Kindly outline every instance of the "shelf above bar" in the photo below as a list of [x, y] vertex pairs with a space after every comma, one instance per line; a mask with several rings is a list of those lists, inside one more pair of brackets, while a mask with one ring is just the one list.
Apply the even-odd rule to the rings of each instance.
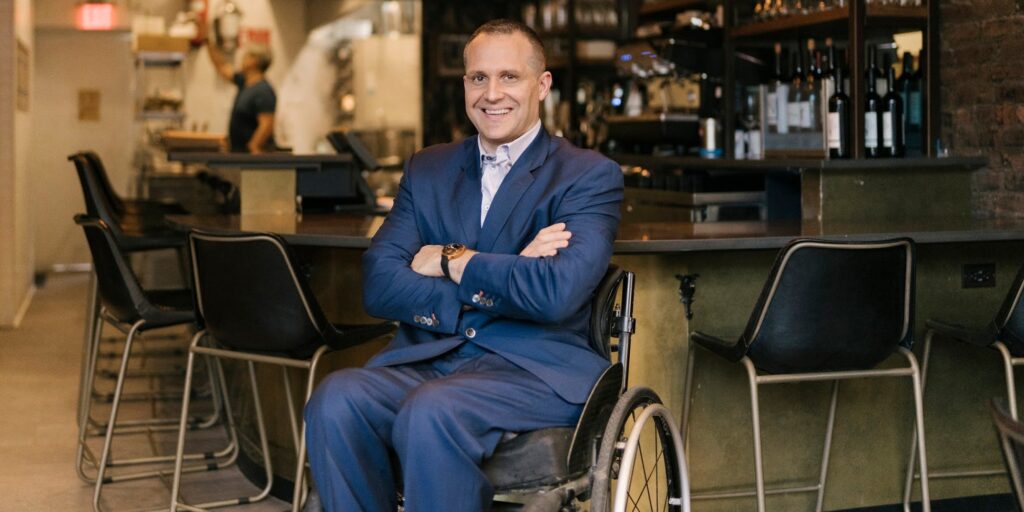
[[708, 4], [708, 0], [658, 0], [644, 3], [640, 6], [640, 15], [647, 15], [660, 13], [671, 12], [686, 9], [707, 8]]
[[[761, 22], [749, 23], [736, 26], [729, 31], [729, 38], [738, 39], [766, 35], [775, 35], [800, 30], [830, 32], [845, 32], [850, 10], [848, 6], [843, 8], [839, 8], [799, 15], [790, 15]], [[910, 7], [879, 5], [869, 4], [867, 8], [867, 23], [869, 27], [875, 25], [882, 27], [905, 26], [909, 28], [923, 29], [927, 19], [927, 7]]]

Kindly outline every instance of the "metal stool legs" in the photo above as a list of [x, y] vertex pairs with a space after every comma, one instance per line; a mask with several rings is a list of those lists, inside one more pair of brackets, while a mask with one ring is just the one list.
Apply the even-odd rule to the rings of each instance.
[[[915, 404], [915, 426], [913, 430], [913, 442], [922, 455], [919, 459], [922, 485], [922, 500], [924, 512], [931, 512], [925, 454], [922, 383], [921, 375], [916, 359], [910, 351], [901, 347], [899, 351], [908, 360], [908, 366], [901, 368], [837, 372], [824, 372], [797, 374], [757, 375], [754, 365], [747, 357], [742, 360], [747, 372], [750, 388], [755, 467], [755, 489], [715, 492], [694, 492], [691, 497], [696, 500], [755, 497], [758, 511], [764, 512], [766, 495], [799, 492], [817, 492], [816, 510], [820, 512], [823, 507], [838, 396], [839, 380], [858, 378], [883, 377], [911, 377]], [[829, 413], [822, 455], [822, 460], [817, 484], [808, 486], [780, 488], [766, 488], [764, 480], [760, 425], [759, 395], [758, 386], [762, 384], [814, 381], [833, 380]], [[692, 388], [692, 376], [694, 353], [692, 343], [688, 360], [681, 431], [686, 443]]]
[[[1017, 419], [1017, 410], [1016, 389], [1013, 370], [1015, 366], [1024, 365], [1024, 358], [1014, 358], [1010, 353], [1007, 347], [1000, 341], [995, 341], [992, 346], [1000, 353], [1006, 383], [1007, 397], [1010, 413], [1013, 419]], [[990, 469], [945, 471], [935, 471], [930, 473], [929, 477], [935, 479], [983, 477], [1005, 474], [1005, 469], [1001, 468]], [[912, 442], [904, 488], [903, 507], [905, 512], [910, 512], [910, 501], [914, 479], [919, 479], [920, 475], [914, 473], [914, 463], [917, 457], [917, 445]], [[926, 388], [932, 342], [935, 331], [929, 328], [925, 338], [922, 354], [921, 372], [922, 390]]]
[[[291, 386], [286, 369], [290, 367], [308, 369], [303, 406], [312, 394], [316, 371], [321, 356], [329, 349], [325, 346], [320, 347], [309, 360], [302, 360], [279, 357], [259, 355], [201, 346], [205, 333], [201, 332], [196, 334], [190, 347], [187, 368], [182, 413], [179, 428], [177, 451], [171, 491], [171, 511], [180, 510], [194, 511], [256, 502], [265, 499], [269, 494], [273, 484], [273, 471], [266, 433], [261, 401], [255, 374], [255, 362], [280, 365], [282, 369], [292, 437], [296, 447], [297, 459], [292, 509], [298, 512], [307, 495], [303, 484], [305, 469], [305, 421], [299, 423], [295, 417], [296, 411], [294, 401], [291, 396]], [[179, 501], [187, 415], [195, 354], [201, 354], [216, 358], [226, 358], [246, 361], [253, 391], [254, 409], [256, 416], [267, 481], [266, 486], [256, 495], [191, 505]], [[225, 382], [219, 362], [220, 382]]]

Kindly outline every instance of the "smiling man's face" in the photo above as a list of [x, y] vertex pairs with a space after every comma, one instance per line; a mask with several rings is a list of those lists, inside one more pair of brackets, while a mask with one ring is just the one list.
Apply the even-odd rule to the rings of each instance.
[[494, 153], [499, 145], [513, 141], [530, 129], [539, 119], [539, 104], [547, 95], [551, 85], [551, 73], [543, 70], [543, 64], [527, 37], [520, 32], [509, 34], [483, 33], [472, 40], [465, 50], [465, 67], [464, 86], [467, 115], [478, 131], [482, 145], [487, 152]]

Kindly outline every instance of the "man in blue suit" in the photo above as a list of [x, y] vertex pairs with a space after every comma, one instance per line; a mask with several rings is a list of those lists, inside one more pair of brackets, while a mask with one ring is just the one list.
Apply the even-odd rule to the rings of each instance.
[[607, 269], [619, 221], [623, 186], [619, 166], [596, 152], [578, 149], [562, 139], [549, 136], [540, 124], [539, 106], [552, 85], [541, 42], [532, 30], [518, 22], [497, 19], [478, 28], [464, 48], [466, 112], [480, 134], [460, 142], [428, 147], [409, 158], [394, 206], [363, 257], [364, 305], [368, 314], [401, 322], [395, 339], [364, 368], [340, 370], [324, 379], [306, 409], [312, 474], [327, 511], [395, 511], [398, 490], [403, 494], [407, 512], [488, 510], [494, 493], [479, 465], [493, 453], [504, 433], [575, 424], [590, 388], [609, 363], [588, 347], [590, 297]]

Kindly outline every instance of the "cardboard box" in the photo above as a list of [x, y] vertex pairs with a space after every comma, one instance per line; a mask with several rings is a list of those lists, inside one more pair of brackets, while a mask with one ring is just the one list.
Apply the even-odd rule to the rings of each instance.
[[189, 51], [191, 47], [189, 38], [144, 34], [136, 34], [134, 44], [134, 50], [137, 52], [172, 52], [185, 53]]

